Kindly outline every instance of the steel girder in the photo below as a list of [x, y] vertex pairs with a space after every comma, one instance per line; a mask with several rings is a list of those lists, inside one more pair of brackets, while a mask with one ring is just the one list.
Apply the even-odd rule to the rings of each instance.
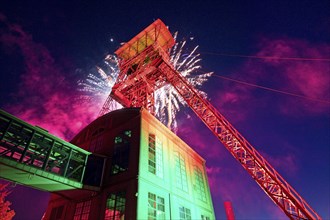
[[[307, 203], [284, 179], [257, 151], [212, 105], [178, 72], [170, 64], [168, 52], [154, 42], [152, 45], [148, 45], [143, 51], [136, 51], [135, 56], [127, 56], [130, 58], [120, 57], [119, 63], [120, 73], [111, 93], [111, 97], [125, 107], [144, 107], [154, 114], [152, 107], [154, 102], [153, 97], [153, 92], [167, 83], [172, 85], [196, 114], [222, 143], [226, 148], [251, 176], [264, 191], [281, 210], [291, 219], [322, 219]], [[108, 109], [108, 106], [104, 106], [103, 109]], [[129, 47], [129, 44], [123, 47]]]
[[160, 47], [156, 44], [153, 45], [149, 46], [137, 56], [127, 60], [120, 61], [119, 66], [121, 71], [118, 76], [116, 83], [113, 87], [112, 91], [101, 111], [99, 115], [101, 115], [109, 111], [110, 107], [111, 99], [115, 100], [125, 107], [137, 107], [144, 106], [151, 114], [155, 114], [154, 91], [163, 86], [166, 82], [166, 80], [161, 72], [156, 67], [163, 61], [163, 57], [168, 57], [167, 53]]
[[177, 91], [196, 114], [213, 133], [234, 157], [252, 177], [265, 192], [284, 212], [290, 219], [322, 219], [307, 203], [284, 179], [257, 151], [225, 118], [225, 117], [216, 110], [211, 103], [210, 103], [197, 92], [182, 75], [173, 69], [170, 64], [164, 62], [158, 66], [160, 70], [165, 76], [168, 81]]

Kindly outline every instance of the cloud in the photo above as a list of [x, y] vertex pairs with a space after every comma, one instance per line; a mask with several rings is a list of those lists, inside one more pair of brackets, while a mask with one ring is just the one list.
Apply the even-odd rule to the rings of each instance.
[[[222, 172], [220, 167], [216, 166], [208, 166], [210, 167], [206, 167], [206, 170], [208, 178], [209, 185], [212, 190], [212, 195], [217, 195], [219, 196], [221, 194], [220, 187], [218, 187], [219, 182], [218, 181], [218, 177], [220, 174]], [[229, 199], [228, 197], [227, 199]]]
[[[259, 41], [258, 52], [251, 55], [258, 57], [275, 57], [271, 59], [249, 59], [236, 71], [232, 73], [230, 77], [235, 79], [284, 91], [315, 99], [320, 99], [330, 101], [330, 68], [329, 61], [321, 60], [304, 60], [299, 58], [325, 58], [329, 59], [330, 49], [330, 45], [313, 43], [307, 41], [287, 38], [277, 39], [267, 39], [265, 38]], [[276, 93], [237, 83], [230, 82], [213, 98], [214, 102], [224, 114], [233, 119], [233, 122], [243, 120], [250, 116], [259, 108], [264, 106], [268, 103], [267, 108], [272, 109], [286, 116], [311, 116], [329, 113], [329, 103], [319, 102]], [[299, 59], [276, 59], [279, 58], [297, 58]]]
[[[252, 216], [256, 219], [264, 219], [265, 215], [272, 219], [285, 219], [287, 218], [269, 198], [255, 182], [237, 163], [226, 161], [227, 166], [221, 166], [221, 168], [217, 166], [211, 166], [207, 168], [207, 173], [213, 199], [213, 204], [218, 213], [222, 213], [222, 216], [216, 216], [220, 219], [225, 219], [224, 201], [231, 201], [236, 219], [243, 219], [247, 216]], [[254, 207], [262, 207], [262, 209], [257, 209]]]
[[262, 154], [267, 161], [277, 170], [282, 170], [280, 171], [288, 175], [295, 176], [299, 170], [299, 164], [295, 155], [291, 154], [287, 154], [274, 157], [275, 156], [270, 156], [270, 155], [263, 152], [262, 153]]
[[[250, 113], [251, 108], [247, 107], [251, 102], [252, 98], [253, 98], [251, 89], [240, 85], [235, 85], [237, 86], [225, 86], [224, 90], [218, 91], [216, 94], [216, 98], [210, 101], [216, 106], [216, 107], [230, 122], [234, 123], [238, 122], [243, 121], [247, 118]], [[244, 107], [244, 111], [242, 110]]]
[[[283, 83], [280, 89], [287, 91], [296, 93], [308, 97], [316, 99], [330, 100], [330, 68], [329, 61], [292, 60], [266, 59], [262, 65], [273, 68], [278, 71]], [[313, 44], [307, 41], [291, 39], [277, 39], [275, 40], [263, 39], [259, 45], [260, 49], [256, 56], [290, 57], [293, 58], [329, 58], [330, 50], [330, 45], [322, 44]], [[329, 111], [329, 104], [309, 101], [307, 100], [297, 100], [294, 98], [286, 98], [283, 103], [279, 103], [279, 108], [282, 113], [291, 115], [312, 114], [310, 115], [321, 114]]]
[[220, 159], [223, 154], [224, 148], [218, 140], [209, 129], [206, 128], [198, 117], [194, 115], [190, 117], [179, 115], [178, 121], [179, 123], [177, 135], [182, 139], [198, 153], [202, 155], [202, 157], [209, 159], [215, 158]]
[[76, 82], [70, 81], [68, 75], [72, 74], [65, 71], [65, 67], [61, 67], [62, 63], [58, 63], [53, 57], [50, 51], [42, 44], [34, 41], [31, 35], [25, 31], [19, 25], [9, 23], [4, 16], [0, 16], [7, 26], [0, 31], [0, 41], [4, 49], [10, 52], [18, 53], [22, 56], [24, 64], [24, 71], [21, 75], [16, 94], [11, 95], [12, 99], [3, 107], [8, 111], [14, 115], [32, 124], [42, 127], [55, 135], [68, 140], [88, 123], [95, 118], [100, 106], [94, 103], [81, 102], [79, 99], [80, 95], [76, 89]]

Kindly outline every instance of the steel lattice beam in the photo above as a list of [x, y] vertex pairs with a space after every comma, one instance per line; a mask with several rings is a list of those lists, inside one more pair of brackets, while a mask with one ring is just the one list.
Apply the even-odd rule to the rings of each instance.
[[195, 90], [193, 86], [167, 63], [163, 62], [159, 67], [168, 80], [196, 114], [221, 142], [234, 157], [252, 177], [266, 193], [284, 212], [290, 219], [322, 219], [305, 201], [284, 179], [256, 150], [214, 107]]
[[[125, 107], [144, 107], [153, 113], [152, 106], [154, 102], [153, 97], [153, 92], [167, 83], [171, 84], [183, 98], [190, 107], [221, 142], [226, 148], [251, 176], [272, 200], [291, 219], [322, 219], [307, 203], [284, 179], [233, 126], [199, 93], [194, 88], [181, 74], [174, 69], [169, 61], [169, 55], [167, 49], [173, 46], [172, 37], [164, 24], [159, 19], [151, 25], [122, 47], [115, 52], [119, 58], [119, 63], [120, 73], [111, 93], [111, 97]], [[154, 42], [151, 44], [145, 43], [144, 49], [140, 51], [134, 46], [148, 38], [150, 30], [154, 30], [155, 27], [159, 28], [154, 33], [162, 33], [162, 37], [159, 41], [155, 35]], [[133, 54], [130, 52], [132, 48], [136, 50]], [[169, 42], [168, 46], [164, 40], [165, 39]]]

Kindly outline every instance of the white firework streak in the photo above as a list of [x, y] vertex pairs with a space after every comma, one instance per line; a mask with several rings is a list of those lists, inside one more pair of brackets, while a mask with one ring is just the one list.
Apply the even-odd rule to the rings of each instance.
[[[90, 70], [86, 78], [86, 79], [78, 81], [78, 90], [84, 93], [80, 98], [83, 100], [91, 102], [102, 107], [102, 105], [105, 101], [109, 95], [119, 73], [118, 62], [117, 58], [109, 54], [102, 62]], [[113, 110], [121, 108], [121, 105], [117, 102]]]
[[[115, 56], [108, 55], [104, 60], [102, 64], [102, 69], [100, 64], [91, 70], [86, 79], [78, 82], [80, 90], [86, 94], [82, 98], [88, 101], [92, 101], [96, 104], [102, 106], [102, 105], [108, 97], [119, 73], [118, 60]], [[196, 52], [198, 48], [198, 45], [190, 52], [186, 53], [186, 46], [187, 40], [182, 40], [184, 41], [176, 42], [170, 52], [170, 60], [174, 68], [184, 76], [196, 90], [206, 97], [206, 93], [198, 89], [213, 73], [209, 72], [201, 74], [195, 71], [201, 69], [199, 62], [201, 61], [200, 54]], [[187, 105], [172, 85], [168, 84], [163, 87], [155, 91], [155, 107], [156, 117], [164, 124], [175, 132], [177, 131], [177, 124], [176, 115], [180, 110], [181, 107]], [[113, 102], [110, 111], [122, 108], [122, 106], [114, 101]], [[174, 35], [174, 39], [177, 39], [178, 31]]]
[[[170, 60], [174, 68], [186, 78], [192, 86], [206, 98], [206, 93], [198, 89], [203, 83], [207, 81], [209, 77], [213, 74], [213, 72], [209, 72], [201, 74], [197, 74], [195, 71], [201, 69], [201, 65], [199, 65], [200, 60], [201, 62], [200, 54], [196, 52], [199, 46], [196, 46], [190, 53], [185, 53], [185, 46], [188, 41], [184, 40], [176, 43], [173, 47], [170, 52]], [[187, 105], [183, 99], [172, 85], [168, 84], [163, 87], [159, 89], [155, 92], [155, 99], [156, 115], [162, 123], [166, 124], [172, 131], [177, 132], [177, 125], [176, 114], [180, 111], [180, 107]], [[178, 31], [174, 35], [174, 39], [177, 40]]]

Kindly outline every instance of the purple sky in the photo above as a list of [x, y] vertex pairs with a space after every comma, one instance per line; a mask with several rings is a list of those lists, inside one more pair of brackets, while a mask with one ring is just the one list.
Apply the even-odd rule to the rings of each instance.
[[[31, 2], [25, 3], [12, 1], [0, 7], [0, 107], [29, 122], [43, 127], [56, 135], [68, 140], [95, 117], [100, 108], [92, 104], [78, 102], [77, 80], [86, 78], [79, 69], [87, 70], [103, 59], [105, 54], [114, 52], [124, 42], [133, 37], [156, 19], [161, 18], [172, 32], [179, 31], [179, 37], [194, 37], [193, 43], [198, 44], [202, 59], [203, 70], [235, 79], [317, 99], [329, 100], [327, 104], [276, 93], [232, 82], [213, 76], [202, 88], [208, 95], [211, 102], [252, 144], [324, 219], [329, 219], [330, 151], [330, 16], [330, 2], [321, 1], [292, 1], [288, 3], [275, 1], [259, 2], [221, 1], [214, 3], [207, 1], [185, 4], [178, 1], [156, 2], [143, 1], [126, 4], [121, 2], [102, 4], [72, 1], [68, 3], [57, 1], [42, 3]], [[286, 218], [252, 179], [194, 114], [186, 107], [179, 115], [179, 128], [178, 135], [200, 153], [207, 161], [208, 171], [215, 211], [218, 219], [225, 218], [223, 202], [230, 199], [237, 219], [279, 219]], [[18, 219], [39, 219], [45, 208], [48, 194], [17, 186], [9, 197]], [[243, 55], [265, 57], [325, 58], [329, 60], [261, 59], [234, 56], [225, 56], [220, 54]]]

